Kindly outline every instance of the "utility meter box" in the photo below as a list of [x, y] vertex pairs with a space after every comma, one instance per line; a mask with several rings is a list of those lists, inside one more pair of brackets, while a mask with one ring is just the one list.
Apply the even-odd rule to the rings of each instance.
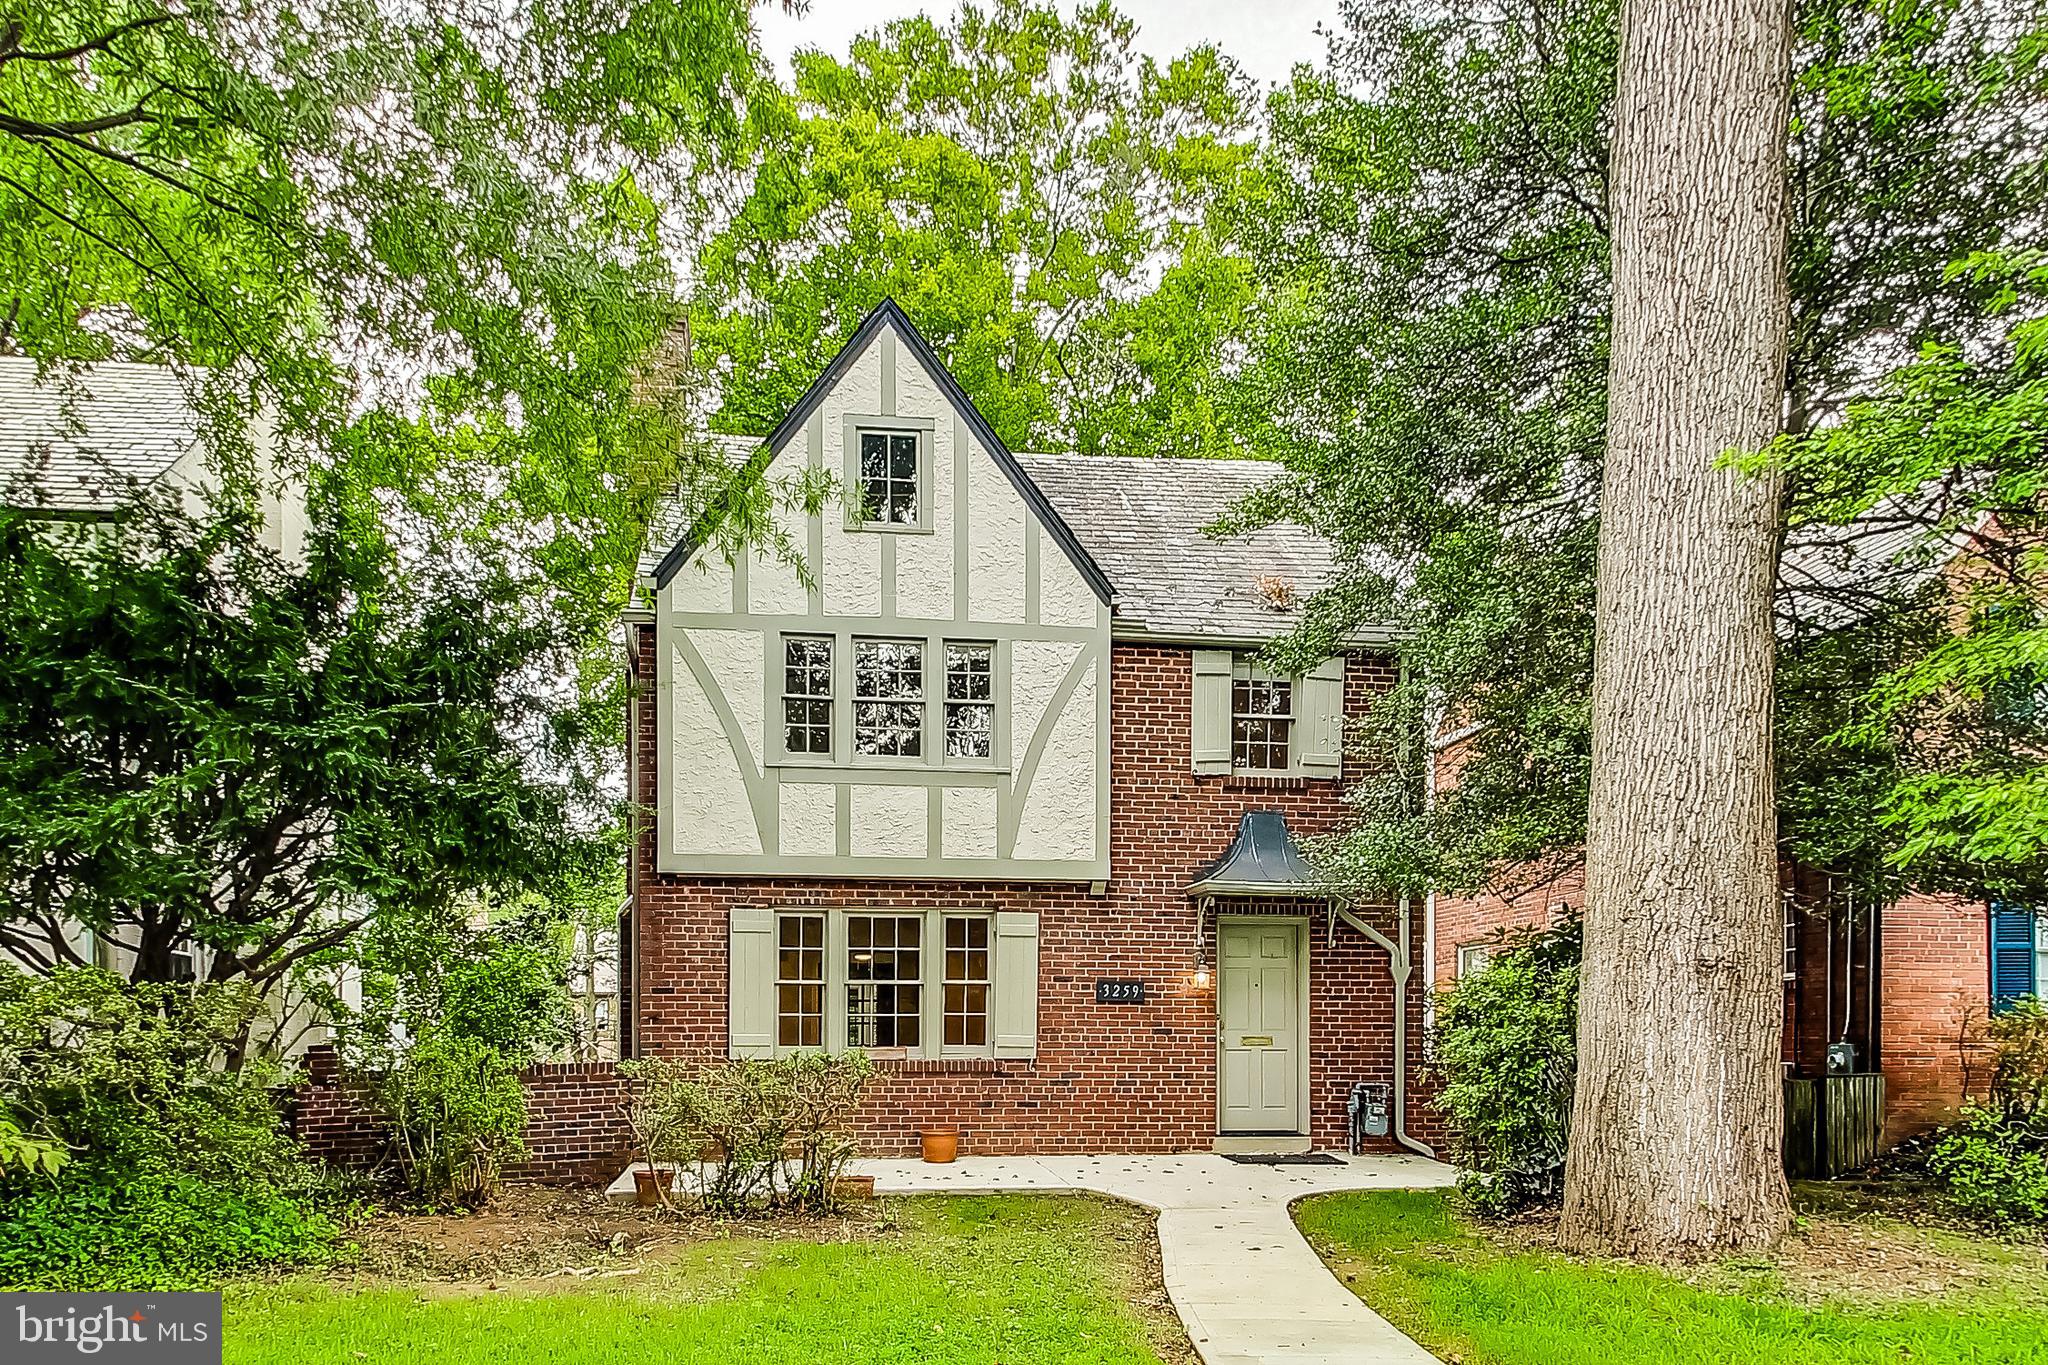
[[1348, 1107], [1354, 1137], [1384, 1137], [1390, 1132], [1390, 1088], [1385, 1084], [1357, 1083], [1351, 1090]]
[[1827, 1075], [1844, 1075], [1852, 1073], [1856, 1070], [1856, 1050], [1854, 1044], [1847, 1042], [1837, 1042], [1828, 1044], [1825, 1057], [1825, 1070]]

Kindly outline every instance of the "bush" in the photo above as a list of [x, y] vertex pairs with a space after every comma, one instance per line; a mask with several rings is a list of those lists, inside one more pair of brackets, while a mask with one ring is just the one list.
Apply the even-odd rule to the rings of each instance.
[[0, 1161], [0, 1282], [24, 1288], [172, 1288], [206, 1283], [227, 1270], [321, 1259], [338, 1236], [334, 1223], [319, 1211], [300, 1149], [280, 1123], [271, 1088], [277, 1073], [258, 1062], [230, 1071], [219, 1064], [259, 1003], [247, 989], [131, 985], [99, 969], [76, 969], [45, 977], [0, 972], [0, 1109], [26, 1142], [66, 1154], [53, 1172], [46, 1157], [34, 1167]]
[[0, 1285], [23, 1290], [173, 1289], [209, 1285], [230, 1274], [269, 1267], [317, 1263], [331, 1258], [339, 1228], [303, 1191], [272, 1188], [259, 1183], [225, 1186], [184, 1175], [152, 1174], [125, 1181], [73, 1179], [20, 1183], [5, 1190], [5, 1215], [0, 1217]]
[[694, 1186], [705, 1210], [733, 1217], [763, 1208], [808, 1213], [826, 1213], [836, 1205], [836, 1183], [855, 1147], [848, 1129], [873, 1068], [865, 1053], [857, 1051], [839, 1055], [803, 1054], [770, 1061], [744, 1058], [700, 1067], [656, 1059], [621, 1066], [637, 1083], [629, 1118], [642, 1155], [654, 1166], [694, 1172]]
[[1451, 1119], [1461, 1192], [1481, 1211], [1500, 1214], [1555, 1196], [1561, 1191], [1575, 1072], [1580, 933], [1575, 919], [1552, 930], [1506, 935], [1490, 964], [1437, 995], [1433, 1069], [1443, 1085], [1437, 1100]]
[[1980, 1032], [1991, 1053], [1991, 1072], [1988, 1085], [1989, 1105], [2005, 1122], [2025, 1124], [2048, 1120], [2048, 1009], [2039, 998], [2027, 997], [2013, 1002], [2005, 1012], [1990, 1016]]
[[1997, 1223], [2048, 1221], [2048, 1009], [2030, 997], [1972, 1030], [1972, 1041], [1989, 1048], [1991, 1067], [1984, 1103], [1966, 1109], [1961, 1121], [1939, 1134], [1928, 1157], [1928, 1169], [1957, 1208], [1971, 1216]]
[[482, 1205], [495, 1193], [504, 1165], [525, 1156], [523, 1135], [527, 1114], [519, 1073], [508, 1059], [487, 1042], [437, 1032], [415, 1042], [396, 1063], [373, 1082], [372, 1095], [376, 1110], [391, 1125], [394, 1151], [405, 1186], [414, 1197], [431, 1202], [447, 1200], [471, 1209]]
[[1927, 1169], [1943, 1186], [1947, 1196], [1963, 1213], [1995, 1223], [2048, 1221], [2048, 1138], [2029, 1125], [2012, 1122], [1994, 1110], [1974, 1106], [1966, 1111], [1961, 1121], [1941, 1134], [1930, 1155]]

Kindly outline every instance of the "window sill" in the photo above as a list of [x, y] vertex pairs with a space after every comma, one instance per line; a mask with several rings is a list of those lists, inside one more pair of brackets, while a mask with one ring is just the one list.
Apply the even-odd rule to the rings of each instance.
[[873, 1064], [877, 1072], [903, 1075], [1020, 1074], [1036, 1066], [1034, 1058], [961, 1057], [957, 1058], [924, 1058], [876, 1059]]
[[1308, 790], [1316, 784], [1336, 781], [1336, 777], [1325, 777], [1302, 774], [1265, 774], [1242, 772], [1212, 775], [1211, 780], [1221, 780], [1225, 788], [1267, 790]]
[[899, 760], [867, 758], [836, 762], [820, 762], [791, 757], [768, 759], [764, 767], [783, 770], [801, 778], [824, 781], [846, 780], [849, 774], [874, 773], [922, 773], [940, 777], [974, 774], [989, 775], [1007, 774], [1012, 770], [1008, 764], [957, 761], [935, 765], [921, 760]]
[[935, 527], [928, 525], [918, 525], [897, 523], [863, 522], [848, 521], [844, 525], [845, 531], [852, 534], [870, 533], [898, 535], [935, 535]]

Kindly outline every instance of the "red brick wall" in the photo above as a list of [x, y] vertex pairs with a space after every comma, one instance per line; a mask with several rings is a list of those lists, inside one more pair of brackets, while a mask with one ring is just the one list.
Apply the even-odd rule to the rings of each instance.
[[[628, 1086], [612, 1062], [538, 1065], [521, 1073], [529, 1115], [524, 1137], [528, 1159], [506, 1170], [507, 1178], [556, 1183], [607, 1183], [624, 1167], [631, 1144], [622, 1117]], [[359, 1092], [341, 1082], [332, 1050], [321, 1046], [306, 1053], [308, 1080], [296, 1093], [290, 1108], [289, 1124], [314, 1158], [343, 1166], [372, 1164], [384, 1156], [385, 1132], [365, 1108]]]
[[[1197, 913], [1183, 891], [1194, 871], [1223, 852], [1247, 809], [1282, 809], [1297, 836], [1333, 830], [1346, 816], [1339, 783], [1195, 776], [1190, 771], [1191, 649], [1118, 643], [1111, 664], [1110, 881], [1105, 895], [1074, 885], [681, 877], [653, 872], [654, 830], [644, 830], [635, 847], [636, 1041], [644, 1053], [715, 1058], [727, 1051], [727, 916], [734, 905], [878, 905], [1036, 911], [1040, 920], [1038, 1055], [1032, 1060], [887, 1062], [860, 1118], [864, 1146], [877, 1154], [910, 1152], [920, 1123], [957, 1123], [967, 1152], [1165, 1150], [1205, 1148], [1217, 1134], [1215, 990], [1193, 984]], [[1391, 1081], [1392, 990], [1385, 953], [1342, 923], [1328, 939], [1322, 908], [1288, 904], [1265, 912], [1313, 912], [1310, 935], [1312, 1136], [1331, 1146], [1344, 1137], [1343, 1098], [1354, 1080]], [[1347, 709], [1357, 715], [1396, 679], [1392, 659], [1359, 656], [1346, 671]], [[643, 686], [637, 705], [638, 800], [652, 807], [656, 767], [652, 699]], [[1150, 996], [1144, 1006], [1095, 1006], [1097, 978], [1143, 978]], [[636, 637], [638, 678], [652, 676], [652, 630], [643, 626]], [[1423, 973], [1417, 972], [1410, 1002], [1410, 1037], [1420, 1036]], [[1362, 910], [1392, 932], [1393, 906]], [[1213, 961], [1214, 919], [1202, 932]], [[1425, 1115], [1413, 1113], [1410, 1130], [1425, 1130]], [[1414, 935], [1420, 967], [1419, 905]]]
[[[1889, 1146], [1947, 1121], [1964, 1098], [1966, 1082], [1982, 1083], [1985, 1063], [1980, 1051], [1960, 1046], [1967, 1021], [1983, 1017], [1989, 1001], [1988, 921], [1984, 906], [1933, 896], [1907, 895], [1878, 916], [1877, 999], [1871, 1010], [1869, 959], [1870, 915], [1833, 896], [1824, 875], [1800, 868], [1785, 868], [1783, 873], [1801, 908], [1795, 978], [1786, 983], [1783, 1056], [1796, 1075], [1822, 1075], [1828, 1042], [1841, 1038], [1856, 1045], [1859, 1067], [1867, 1067], [1873, 1051], [1886, 1078], [1887, 1108], [1884, 1141]], [[1437, 897], [1436, 906], [1436, 980], [1452, 983], [1457, 945], [1482, 940], [1495, 929], [1537, 926], [1551, 922], [1554, 902], [1582, 907], [1582, 875], [1576, 871], [1516, 896]]]
[[[1965, 1093], [1966, 1079], [1981, 1087], [1986, 1077], [1982, 1053], [1960, 1045], [1968, 1022], [1981, 1021], [1989, 1005], [1989, 925], [1986, 907], [1941, 897], [1911, 895], [1886, 910], [1883, 921], [1880, 1004], [1882, 1065], [1887, 1087], [1886, 1143], [1891, 1144], [1949, 1120]], [[1966, 1078], [1966, 1063], [1976, 1069]]]
[[1465, 945], [1490, 941], [1502, 930], [1549, 928], [1564, 912], [1559, 907], [1577, 910], [1583, 906], [1583, 872], [1577, 866], [1548, 880], [1505, 895], [1456, 896], [1439, 893], [1434, 902], [1435, 944], [1434, 981], [1440, 986], [1450, 986], [1456, 981], [1458, 948]]

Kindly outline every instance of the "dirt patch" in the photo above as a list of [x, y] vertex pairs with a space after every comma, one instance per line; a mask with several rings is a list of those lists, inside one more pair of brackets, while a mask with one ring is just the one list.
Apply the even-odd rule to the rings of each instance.
[[[1955, 1221], [1930, 1203], [1923, 1190], [1884, 1183], [1867, 1188], [1856, 1185], [1800, 1186], [1795, 1201], [1799, 1214], [1794, 1230], [1769, 1257], [1712, 1264], [1675, 1272], [1691, 1284], [1732, 1293], [1772, 1278], [1795, 1298], [1811, 1303], [1840, 1298], [1872, 1303], [1932, 1301], [1981, 1293], [2016, 1291], [2048, 1296], [2048, 1244], [2039, 1235], [2007, 1238]], [[1556, 1210], [1535, 1210], [1504, 1221], [1472, 1223], [1476, 1233], [1505, 1253], [1559, 1253]]]
[[508, 1184], [485, 1210], [461, 1215], [382, 1213], [351, 1230], [358, 1252], [337, 1270], [340, 1275], [454, 1286], [534, 1280], [625, 1278], [664, 1260], [682, 1246], [710, 1240], [740, 1238], [834, 1241], [874, 1237], [885, 1227], [879, 1204], [849, 1205], [844, 1216], [829, 1219], [765, 1218], [736, 1222], [670, 1214], [607, 1201], [601, 1191]]

